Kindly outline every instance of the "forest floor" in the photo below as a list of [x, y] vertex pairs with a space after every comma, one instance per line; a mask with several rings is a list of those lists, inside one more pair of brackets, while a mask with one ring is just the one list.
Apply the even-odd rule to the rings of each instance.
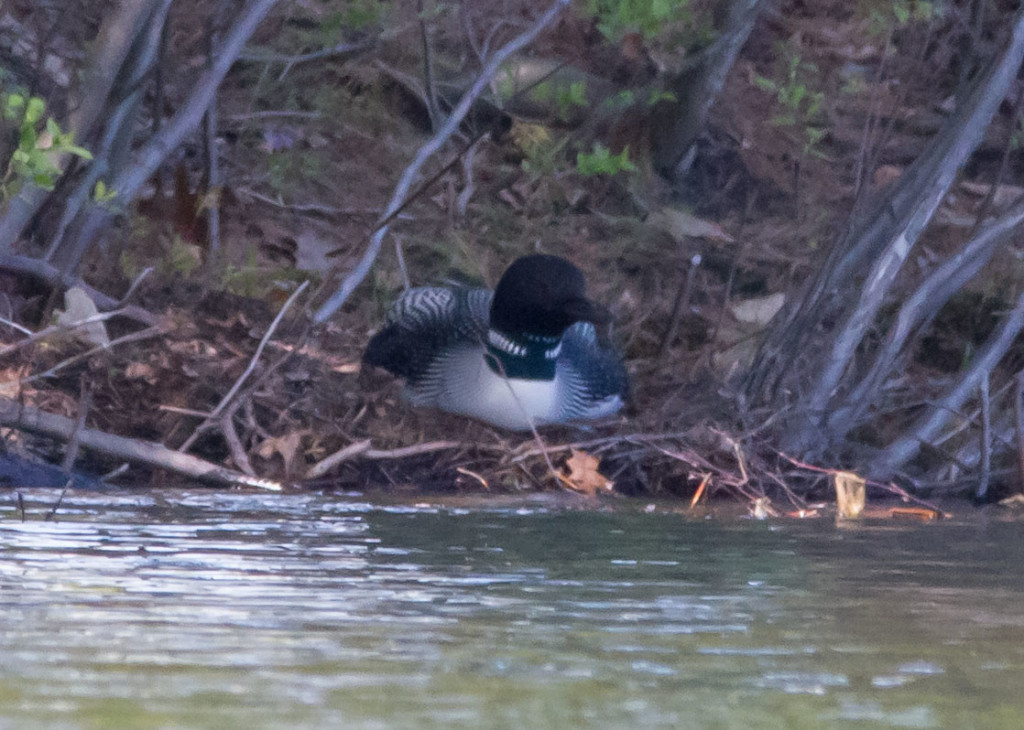
[[[636, 144], [638, 172], [611, 176], [581, 176], [561, 142], [574, 130], [523, 118], [477, 144], [470, 183], [458, 163], [397, 218], [369, 279], [323, 328], [308, 329], [309, 298], [301, 297], [277, 323], [274, 317], [301, 280], [322, 283], [326, 271], [348, 271], [358, 260], [400, 174], [429, 134], [421, 105], [398, 79], [417, 70], [415, 23], [363, 55], [289, 67], [239, 63], [218, 99], [225, 187], [219, 198], [220, 251], [213, 257], [197, 188], [199, 148], [187, 149], [92, 261], [83, 278], [100, 290], [120, 297], [145, 266], [157, 267], [133, 292], [129, 302], [156, 316], [144, 340], [118, 341], [144, 327], [123, 316], [106, 323], [113, 346], [84, 358], [88, 345], [70, 337], [44, 339], [0, 359], [3, 394], [48, 412], [76, 419], [89, 392], [88, 428], [179, 448], [218, 464], [309, 488], [501, 492], [543, 489], [691, 497], [698, 492], [736, 495], [752, 503], [769, 493], [781, 510], [807, 510], [831, 490], [834, 464], [803, 465], [758, 443], [758, 431], [772, 415], [745, 412], [728, 387], [730, 376], [748, 366], [766, 320], [811, 272], [818, 251], [843, 230], [859, 188], [879, 194], [919, 154], [938, 126], [958, 79], [926, 29], [906, 33], [889, 45], [871, 36], [868, 19], [832, 3], [786, 3], [762, 17], [711, 114], [682, 204], [672, 202]], [[631, 402], [621, 415], [584, 427], [544, 428], [539, 437], [507, 433], [464, 418], [408, 408], [394, 379], [361, 368], [361, 352], [404, 282], [399, 250], [412, 286], [458, 277], [492, 287], [511, 259], [534, 250], [566, 256], [584, 269], [590, 296], [614, 312], [613, 340], [622, 348], [631, 379]], [[920, 248], [924, 257], [972, 225], [1012, 125], [1003, 113]], [[986, 327], [976, 306], [945, 319], [907, 377], [928, 377], [959, 367], [964, 347]], [[585, 73], [598, 73], [604, 58], [582, 20], [569, 18], [538, 43], [535, 54], [566, 60]], [[778, 96], [757, 79], [783, 79], [794, 57], [802, 85], [822, 95], [821, 110], [794, 125], [780, 119]], [[0, 276], [10, 309], [27, 325], [46, 299], [25, 281]], [[133, 469], [120, 479], [137, 486], [175, 479], [159, 469]], [[300, 25], [279, 18], [255, 42], [282, 41]], [[101, 474], [119, 460], [87, 453], [79, 468]], [[188, 42], [171, 40], [182, 69], [197, 66]], [[207, 419], [236, 384], [226, 433], [223, 419]], [[642, 119], [627, 131], [639, 140], [648, 132]], [[457, 195], [471, 185], [465, 213], [458, 211]], [[453, 145], [440, 156], [445, 163], [462, 148]], [[1001, 200], [1016, 192], [1005, 184], [996, 191]], [[333, 469], [315, 468], [333, 453]], [[808, 128], [826, 132], [811, 144]], [[176, 32], [199, 34], [184, 21]]]

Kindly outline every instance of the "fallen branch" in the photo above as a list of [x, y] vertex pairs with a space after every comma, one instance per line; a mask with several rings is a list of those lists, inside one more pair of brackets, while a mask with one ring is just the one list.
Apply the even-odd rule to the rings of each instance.
[[[885, 490], [899, 497], [906, 502], [913, 502], [921, 505], [946, 518], [951, 514], [943, 510], [931, 502], [911, 494], [892, 482], [881, 482], [869, 479], [864, 479], [867, 485]], [[778, 455], [800, 469], [822, 474], [831, 477], [843, 470], [821, 467], [793, 458], [784, 452], [777, 451]]]
[[433, 441], [387, 450], [379, 450], [370, 448], [372, 444], [370, 439], [365, 439], [349, 445], [329, 455], [309, 468], [304, 477], [307, 480], [323, 477], [332, 469], [342, 463], [360, 457], [369, 460], [397, 460], [415, 456], [463, 447], [466, 443], [459, 441]]
[[378, 450], [370, 449], [363, 452], [363, 457], [370, 460], [383, 460], [398, 459], [462, 447], [467, 444], [460, 441], [435, 441], [387, 450]]
[[66, 335], [94, 323], [107, 321], [112, 318], [124, 314], [123, 309], [88, 316], [80, 320], [51, 326], [37, 332], [28, 331], [27, 337], [1, 349], [0, 350], [0, 357], [7, 356], [37, 342], [61, 335]]
[[[379, 217], [382, 213], [382, 209], [366, 208], [350, 208], [332, 206], [316, 203], [288, 203], [276, 198], [265, 195], [248, 188], [237, 188], [234, 193], [243, 193], [261, 202], [289, 211], [303, 213], [318, 213], [326, 216]], [[396, 218], [403, 220], [413, 220], [412, 216], [399, 214]]]
[[324, 476], [335, 467], [340, 464], [368, 451], [372, 444], [371, 439], [365, 439], [349, 445], [331, 454], [320, 461], [312, 465], [307, 471], [304, 478], [308, 480], [316, 479]]
[[[280, 483], [269, 480], [254, 478], [193, 456], [180, 453], [154, 442], [138, 440], [106, 433], [95, 429], [83, 428], [77, 431], [79, 446], [110, 456], [167, 470], [188, 478], [220, 484], [254, 487], [279, 492], [282, 488]], [[69, 442], [76, 434], [76, 424], [74, 420], [22, 404], [14, 400], [0, 397], [0, 425], [39, 433]]]

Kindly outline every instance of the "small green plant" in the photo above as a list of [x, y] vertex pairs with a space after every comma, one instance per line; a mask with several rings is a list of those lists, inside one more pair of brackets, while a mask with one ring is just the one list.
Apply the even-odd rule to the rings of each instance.
[[566, 120], [570, 119], [571, 115], [571, 111], [573, 107], [587, 107], [589, 103], [587, 95], [586, 82], [582, 81], [576, 81], [569, 84], [568, 87], [563, 86], [559, 87], [555, 96], [556, 112], [561, 119]]
[[900, 29], [916, 22], [926, 22], [945, 14], [946, 10], [941, 4], [924, 0], [880, 0], [867, 8], [867, 33], [876, 38], [890, 38], [894, 30]]
[[628, 32], [640, 33], [644, 38], [650, 38], [662, 30], [666, 24], [686, 17], [689, 7], [689, 0], [587, 0], [587, 11], [595, 17], [597, 27], [604, 37], [615, 44]]
[[102, 180], [98, 180], [95, 185], [93, 191], [93, 201], [101, 205], [112, 202], [117, 196], [116, 190], [110, 189]]
[[271, 152], [267, 157], [267, 181], [275, 192], [286, 194], [296, 189], [297, 186], [306, 181], [324, 178], [324, 162], [322, 156], [313, 150], [291, 148]]
[[552, 175], [565, 167], [563, 152], [568, 140], [566, 136], [553, 137], [547, 128], [540, 125], [525, 123], [514, 124], [511, 135], [523, 153], [522, 169], [527, 173], [538, 178]]
[[823, 156], [817, 148], [826, 133], [825, 129], [817, 124], [825, 96], [823, 92], [813, 90], [812, 85], [818, 81], [818, 67], [812, 63], [803, 61], [798, 52], [787, 46], [783, 46], [781, 56], [786, 64], [781, 81], [758, 75], [754, 75], [754, 83], [759, 88], [775, 95], [778, 113], [768, 121], [774, 126], [794, 129], [803, 135], [804, 144], [803, 153]]
[[[538, 83], [527, 91], [529, 99], [535, 103], [548, 108], [553, 108], [555, 114], [561, 121], [566, 122], [572, 118], [572, 112], [574, 108], [586, 108], [590, 104], [587, 94], [586, 82], [581, 80], [567, 83], [561, 79], [554, 79]], [[499, 94], [506, 98], [511, 98], [517, 94], [516, 81], [512, 74], [505, 74], [500, 79], [501, 88]]]
[[938, 14], [938, 9], [933, 2], [918, 0], [893, 0], [892, 7], [896, 20], [899, 25], [905, 25], [913, 21], [925, 21], [930, 20]]
[[3, 199], [8, 200], [19, 192], [26, 183], [47, 190], [52, 190], [63, 171], [60, 165], [64, 156], [70, 154], [89, 161], [93, 157], [88, 150], [73, 143], [73, 133], [62, 131], [58, 123], [51, 117], [43, 121], [46, 110], [45, 100], [16, 92], [0, 94], [3, 119], [16, 125], [18, 133], [18, 143], [9, 161], [0, 186]]
[[185, 242], [180, 236], [175, 235], [172, 240], [161, 269], [165, 269], [167, 273], [187, 277], [193, 273], [202, 264], [203, 258], [202, 252], [198, 245]]
[[[636, 91], [629, 89], [625, 89], [612, 96], [608, 97], [603, 103], [604, 107], [612, 111], [619, 111], [628, 109], [638, 104], [638, 95]], [[646, 101], [646, 106], [651, 107], [663, 101], [673, 102], [677, 101], [676, 95], [669, 91], [664, 91], [656, 89], [652, 89], [648, 94]]]
[[247, 250], [245, 262], [239, 265], [227, 265], [221, 279], [221, 284], [225, 290], [241, 296], [254, 297], [266, 293], [266, 283], [265, 273], [260, 269], [256, 249], [251, 248]]
[[325, 37], [325, 41], [337, 42], [337, 36], [344, 32], [360, 31], [381, 23], [391, 6], [391, 2], [384, 2], [380, 0], [346, 0], [343, 10], [327, 14], [320, 23], [320, 28]]
[[226, 266], [221, 277], [221, 285], [224, 290], [240, 296], [256, 298], [273, 299], [274, 295], [285, 289], [288, 281], [297, 284], [309, 279], [317, 282], [318, 278], [314, 273], [292, 267], [281, 267], [269, 268], [260, 264], [258, 254], [253, 248], [247, 252], [245, 262], [239, 265], [230, 265]]
[[1018, 115], [1015, 121], [1014, 127], [1010, 137], [1009, 143], [1012, 150], [1018, 150], [1024, 143], [1024, 116]]
[[607, 175], [613, 175], [623, 172], [633, 172], [637, 169], [635, 165], [629, 158], [629, 145], [625, 146], [617, 155], [611, 153], [610, 149], [599, 143], [595, 143], [592, 152], [588, 153], [581, 152], [577, 154], [577, 168], [580, 173], [586, 176]]

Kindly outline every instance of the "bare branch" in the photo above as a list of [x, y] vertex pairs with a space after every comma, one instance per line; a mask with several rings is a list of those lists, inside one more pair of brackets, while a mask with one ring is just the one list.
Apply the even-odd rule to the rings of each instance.
[[307, 469], [304, 479], [310, 480], [323, 477], [335, 467], [340, 464], [364, 453], [369, 450], [372, 444], [371, 439], [366, 439], [348, 445], [324, 458]]
[[992, 429], [991, 408], [989, 388], [989, 377], [987, 373], [981, 380], [979, 387], [982, 416], [981, 443], [980, 447], [981, 451], [980, 478], [975, 495], [977, 500], [984, 500], [987, 495], [991, 474], [992, 436]]
[[288, 55], [262, 52], [247, 52], [239, 55], [238, 60], [242, 61], [260, 63], [284, 63], [288, 70], [297, 64], [329, 58], [335, 56], [354, 56], [363, 51], [373, 48], [378, 40], [374, 38], [363, 41], [352, 43], [341, 43], [331, 47], [303, 54]]
[[[221, 484], [248, 486], [280, 492], [282, 487], [279, 483], [263, 479], [256, 479], [190, 455], [182, 454], [154, 442], [132, 439], [84, 427], [77, 432], [81, 446], [110, 456], [167, 470], [189, 478]], [[75, 422], [71, 419], [37, 409], [7, 398], [0, 397], [0, 424], [7, 426], [44, 434], [64, 440], [69, 440], [75, 432]]]
[[979, 351], [971, 367], [961, 378], [959, 382], [949, 393], [915, 424], [909, 433], [890, 445], [872, 465], [873, 478], [886, 478], [899, 469], [918, 453], [922, 444], [931, 442], [948, 421], [961, 407], [971, 393], [977, 390], [982, 379], [987, 377], [1012, 344], [1024, 325], [1024, 294], [1021, 294], [1014, 308], [1005, 318], [998, 330], [991, 336], [983, 349]]
[[[80, 279], [72, 275], [64, 273], [55, 267], [42, 260], [17, 254], [0, 254], [0, 269], [33, 276], [52, 285], [58, 285], [64, 288], [76, 286], [82, 287], [100, 310], [107, 310], [118, 307], [120, 302], [86, 284]], [[133, 304], [119, 308], [119, 314], [151, 326], [159, 323], [159, 317]]]
[[[85, 143], [92, 133], [102, 108], [106, 104], [116, 77], [129, 54], [136, 36], [149, 21], [159, 4], [169, 5], [170, 0], [148, 0], [121, 4], [105, 20], [96, 39], [91, 46], [93, 50], [83, 69], [82, 96], [68, 122], [79, 143]], [[26, 226], [48, 197], [48, 191], [34, 186], [27, 187], [11, 200], [8, 208], [0, 219], [0, 251], [9, 252]], [[63, 167], [66, 156], [59, 166]]]
[[879, 351], [875, 354], [871, 368], [846, 399], [843, 407], [834, 409], [835, 415], [829, 417], [829, 434], [836, 439], [841, 438], [857, 424], [870, 405], [874, 403], [885, 380], [897, 367], [908, 340], [922, 329], [937, 313], [942, 306], [983, 268], [1001, 244], [1024, 220], [1024, 201], [995, 221], [991, 222], [953, 256], [937, 267], [903, 304]]
[[[415, 158], [406, 169], [397, 185], [384, 215], [386, 219], [401, 207], [422, 167], [455, 133], [476, 100], [481, 96], [500, 67], [509, 57], [532, 42], [569, 4], [569, 0], [555, 0], [551, 7], [527, 30], [497, 51], [484, 67], [470, 89], [465, 93], [444, 123], [431, 139], [419, 149]], [[320, 308], [314, 315], [314, 322], [322, 323], [341, 307], [360, 283], [365, 279], [376, 260], [384, 237], [390, 226], [384, 225], [376, 230], [367, 249], [354, 269], [346, 276], [337, 290]]]
[[856, 304], [849, 308], [847, 317], [835, 338], [823, 371], [807, 401], [806, 407], [813, 417], [824, 412], [861, 341], [871, 325], [900, 269], [952, 183], [960, 167], [981, 140], [985, 130], [1024, 60], [1024, 14], [1019, 14], [1011, 41], [1002, 56], [992, 66], [962, 105], [960, 113], [950, 118], [940, 140], [923, 159], [922, 168], [930, 172], [927, 185], [918, 190], [907, 210], [906, 216], [890, 236], [887, 245], [875, 260]]
[[[140, 188], [155, 172], [171, 152], [181, 144], [189, 133], [196, 129], [213, 99], [222, 80], [237, 58], [252, 33], [277, 0], [251, 0], [225, 36], [223, 46], [212, 64], [198, 79], [190, 95], [172, 118], [137, 151], [134, 161], [117, 175], [110, 184], [118, 202], [123, 205], [134, 199]], [[79, 238], [90, 245], [109, 220], [112, 212], [104, 208], [94, 206], [87, 215]]]

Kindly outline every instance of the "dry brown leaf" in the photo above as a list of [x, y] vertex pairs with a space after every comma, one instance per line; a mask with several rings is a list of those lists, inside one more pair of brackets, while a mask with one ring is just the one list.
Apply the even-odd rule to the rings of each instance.
[[778, 516], [777, 512], [772, 506], [769, 497], [758, 497], [751, 502], [748, 506], [749, 513], [752, 518], [760, 520], [764, 520], [774, 516]]
[[563, 481], [571, 488], [582, 493], [592, 496], [599, 492], [611, 492], [614, 484], [598, 470], [600, 459], [582, 450], [572, 449], [572, 456], [565, 462], [566, 470], [563, 476]]
[[780, 292], [763, 297], [744, 300], [734, 303], [730, 308], [734, 316], [739, 322], [749, 326], [748, 331], [753, 332], [759, 331], [768, 325], [785, 303], [785, 295]]
[[678, 240], [686, 238], [704, 238], [714, 241], [726, 243], [734, 242], [734, 238], [724, 231], [717, 223], [697, 217], [684, 211], [669, 207], [664, 207], [649, 216], [648, 223], [668, 233]]
[[127, 365], [124, 373], [125, 377], [131, 379], [143, 379], [151, 383], [155, 383], [155, 373], [153, 368], [148, 364], [140, 362], [132, 362]]
[[729, 307], [734, 319], [724, 321], [718, 333], [717, 339], [721, 344], [722, 349], [715, 351], [712, 356], [715, 366], [718, 371], [727, 375], [738, 369], [745, 368], [754, 360], [760, 341], [754, 336], [763, 331], [785, 302], [785, 294], [777, 293], [769, 296], [739, 301]]
[[785, 513], [787, 517], [798, 519], [807, 519], [820, 517], [820, 512], [816, 509], [799, 509]]
[[292, 432], [282, 436], [267, 438], [256, 447], [255, 453], [262, 458], [267, 459], [277, 453], [282, 457], [285, 474], [292, 474], [292, 466], [301, 446], [302, 432]]
[[999, 505], [1005, 507], [1012, 507], [1016, 508], [1020, 507], [1024, 507], [1024, 494], [1019, 493], [1003, 499], [998, 502]]
[[[1008, 206], [1021, 197], [1024, 193], [1024, 187], [1003, 184], [996, 187], [993, 197], [992, 204], [997, 208], [1002, 208]], [[976, 197], [983, 198], [989, 195], [992, 189], [990, 184], [966, 181], [959, 184], [960, 189]]]
[[860, 517], [864, 509], [866, 492], [864, 479], [853, 472], [837, 472], [832, 475], [836, 492], [838, 515], [843, 518], [854, 519]]
[[921, 507], [896, 507], [891, 509], [891, 516], [894, 518], [908, 518], [929, 521], [938, 519], [942, 517], [942, 513], [934, 509]]
[[103, 321], [95, 321], [82, 325], [80, 323], [99, 314], [97, 307], [82, 287], [71, 287], [65, 293], [65, 310], [56, 312], [56, 324], [70, 328], [70, 335], [79, 340], [88, 344], [106, 347], [111, 344]]
[[21, 379], [25, 373], [22, 368], [10, 368], [0, 372], [0, 396], [12, 399], [16, 399], [21, 395], [22, 387], [22, 383]]
[[904, 168], [894, 165], [882, 165], [873, 172], [872, 179], [872, 184], [874, 188], [879, 189], [884, 187], [896, 181], [902, 175]]

